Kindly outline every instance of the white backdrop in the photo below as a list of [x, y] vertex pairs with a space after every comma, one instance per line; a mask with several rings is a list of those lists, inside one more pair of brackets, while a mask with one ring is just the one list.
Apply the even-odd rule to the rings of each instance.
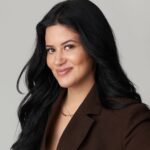
[[[35, 36], [35, 27], [37, 23], [53, 5], [61, 0], [36, 0], [28, 1], [12, 0], [14, 1], [6, 0], [0, 0], [0, 121], [0, 150], [8, 150], [14, 141], [17, 136], [19, 129], [17, 129], [18, 122], [17, 115], [17, 108], [23, 96], [18, 94], [16, 90], [16, 81], [19, 74], [22, 68], [33, 52]], [[129, 77], [135, 84], [138, 91], [141, 95], [144, 102], [150, 105], [149, 83], [150, 81], [150, 32], [150, 1], [148, 0], [93, 0], [102, 10], [110, 23], [115, 33], [119, 52], [122, 65], [124, 69], [127, 73]], [[24, 86], [21, 87], [25, 90]]]

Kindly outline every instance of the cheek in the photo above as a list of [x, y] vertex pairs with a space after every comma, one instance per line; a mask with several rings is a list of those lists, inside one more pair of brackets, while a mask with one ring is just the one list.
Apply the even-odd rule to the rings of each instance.
[[47, 56], [46, 59], [46, 63], [50, 70], [51, 69], [52, 71], [52, 62], [49, 56]]
[[77, 67], [78, 71], [84, 72], [82, 71], [86, 72], [84, 71], [88, 72], [87, 71], [92, 69], [93, 65], [93, 62], [91, 58], [87, 55], [83, 53], [80, 53], [80, 55], [76, 55], [76, 58], [75, 55], [73, 58], [72, 56], [72, 61], [75, 66]]
[[73, 54], [70, 56], [70, 59], [74, 65], [82, 65], [85, 61], [87, 58], [86, 54], [82, 51], [84, 50], [79, 50], [77, 51]]
[[84, 72], [85, 72], [87, 73], [92, 72], [93, 68], [93, 60], [92, 62], [91, 58], [87, 58], [87, 59], [84, 60], [86, 61], [82, 62], [82, 64]]

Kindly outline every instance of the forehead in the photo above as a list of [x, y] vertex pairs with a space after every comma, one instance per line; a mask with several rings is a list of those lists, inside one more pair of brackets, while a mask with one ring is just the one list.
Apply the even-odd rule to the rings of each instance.
[[79, 34], [73, 30], [73, 29], [69, 27], [64, 25], [57, 24], [55, 25], [49, 26], [46, 28], [45, 37], [46, 42], [53, 42], [57, 41], [64, 42], [62, 41], [72, 39], [76, 40], [79, 40]]

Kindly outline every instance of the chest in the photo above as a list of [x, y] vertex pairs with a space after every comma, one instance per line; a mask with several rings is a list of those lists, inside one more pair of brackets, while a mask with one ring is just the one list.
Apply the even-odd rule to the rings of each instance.
[[[113, 131], [115, 132], [113, 133], [112, 134], [112, 129], [109, 130], [109, 128], [104, 128], [103, 123], [98, 120], [98, 122], [95, 122], [88, 131], [88, 133], [86, 137], [83, 137], [85, 138], [81, 140], [82, 137], [84, 133], [83, 130], [87, 130], [85, 129], [89, 127], [86, 124], [85, 128], [81, 128], [79, 127], [81, 124], [79, 123], [73, 131], [69, 133], [67, 133], [67, 138], [63, 139], [63, 141], [63, 143], [67, 145], [60, 146], [59, 142], [61, 138], [61, 142], [62, 140], [62, 135], [65, 130], [71, 119], [70, 117], [65, 117], [61, 115], [60, 115], [57, 120], [55, 125], [55, 129], [53, 131], [52, 137], [48, 144], [50, 144], [47, 150], [52, 150], [63, 149], [69, 150], [65, 148], [68, 147], [69, 144], [71, 148], [77, 140], [78, 141], [82, 141], [82, 143], [78, 144], [78, 148], [75, 147], [75, 145], [73, 150], [92, 150], [90, 149], [98, 150], [102, 149], [109, 150], [113, 148], [113, 149], [117, 150], [121, 150], [122, 148], [121, 144], [118, 139], [121, 139], [120, 132]], [[76, 134], [77, 132], [78, 136], [76, 136], [75, 132]], [[72, 141], [72, 135], [74, 135]], [[79, 133], [79, 128], [80, 128], [80, 131]], [[65, 141], [66, 139], [66, 142], [64, 142]], [[59, 149], [58, 147], [59, 144]], [[80, 134], [81, 132], [81, 136]], [[68, 142], [69, 141], [71, 142]]]
[[57, 148], [57, 146], [62, 135], [67, 126], [71, 119], [72, 118], [67, 116], [67, 117], [64, 116], [60, 113], [58, 116], [58, 117], [55, 124], [55, 128], [53, 130], [52, 135], [50, 139], [50, 141], [46, 141], [50, 144], [48, 144], [49, 146], [48, 145], [48, 150], [56, 150]]

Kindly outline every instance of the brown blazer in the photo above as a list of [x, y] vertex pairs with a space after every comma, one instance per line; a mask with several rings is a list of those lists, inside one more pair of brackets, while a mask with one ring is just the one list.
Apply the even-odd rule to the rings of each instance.
[[[64, 131], [58, 143], [57, 150], [150, 150], [150, 111], [145, 105], [140, 103], [136, 104], [131, 104], [126, 108], [118, 110], [113, 110], [104, 108], [100, 102], [96, 88], [95, 84], [88, 94], [83, 102], [79, 107], [67, 126]], [[61, 104], [62, 100], [62, 96], [64, 96], [66, 92], [64, 89], [58, 98], [53, 105], [51, 111], [45, 131], [43, 139], [41, 146], [41, 150], [46, 150], [46, 142], [50, 141], [50, 137], [52, 130], [52, 125], [55, 125], [54, 120], [55, 120]], [[127, 99], [119, 99], [123, 102], [132, 102], [131, 100]]]

